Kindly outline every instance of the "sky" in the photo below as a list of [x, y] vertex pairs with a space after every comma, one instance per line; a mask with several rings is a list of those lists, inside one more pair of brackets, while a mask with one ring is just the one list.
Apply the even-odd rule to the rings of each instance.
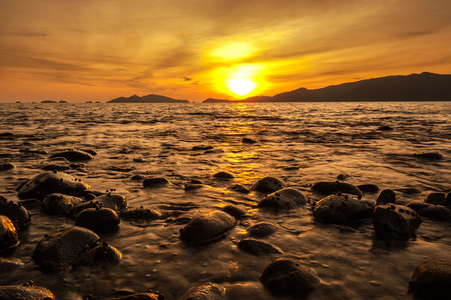
[[312, 89], [369, 78], [393, 75], [406, 75], [425, 71], [443, 74], [451, 74], [451, 1], [447, 0], [329, 0], [143, 0], [139, 1], [99, 0], [0, 0], [0, 102], [26, 102], [48, 100], [65, 100], [69, 102], [106, 101], [123, 96], [156, 94], [199, 102], [208, 98], [237, 99], [260, 95], [273, 95], [303, 87]]

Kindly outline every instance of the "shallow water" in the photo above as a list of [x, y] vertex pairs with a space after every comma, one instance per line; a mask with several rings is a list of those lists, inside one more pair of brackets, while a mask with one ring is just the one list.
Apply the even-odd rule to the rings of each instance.
[[[293, 258], [314, 269], [321, 279], [321, 285], [309, 295], [307, 299], [411, 299], [407, 292], [409, 280], [416, 266], [428, 259], [437, 258], [451, 259], [451, 224], [424, 219], [415, 240], [404, 242], [386, 242], [375, 239], [371, 220], [351, 226], [324, 225], [315, 221], [309, 206], [289, 211], [258, 210], [256, 206], [263, 195], [258, 193], [242, 194], [227, 189], [234, 184], [242, 184], [250, 188], [255, 181], [266, 176], [279, 177], [290, 187], [301, 190], [314, 202], [322, 197], [310, 191], [308, 186], [318, 181], [335, 181], [339, 174], [351, 175], [346, 181], [356, 185], [370, 183], [378, 185], [380, 189], [394, 189], [400, 201], [421, 201], [431, 192], [444, 192], [451, 189], [451, 103], [447, 102], [424, 103], [324, 103], [238, 104], [0, 104], [0, 133], [14, 133], [13, 137], [1, 136], [0, 162], [12, 162], [17, 168], [0, 173], [0, 195], [18, 201], [15, 189], [23, 180], [39, 174], [51, 154], [67, 149], [94, 149], [98, 154], [93, 161], [86, 162], [86, 172], [71, 170], [67, 172], [101, 191], [112, 189], [126, 197], [130, 207], [144, 206], [175, 216], [182, 213], [190, 216], [235, 204], [246, 210], [249, 216], [230, 231], [226, 238], [207, 246], [190, 248], [179, 240], [179, 231], [184, 225], [171, 225], [168, 219], [145, 223], [122, 221], [119, 232], [100, 235], [102, 241], [107, 241], [123, 253], [120, 265], [83, 267], [56, 274], [45, 274], [30, 260], [34, 248], [43, 235], [74, 226], [74, 221], [63, 217], [49, 216], [38, 210], [31, 210], [32, 224], [20, 234], [20, 244], [11, 257], [23, 260], [24, 266], [0, 278], [0, 285], [21, 284], [30, 280], [53, 291], [58, 299], [78, 299], [87, 294], [103, 296], [117, 289], [129, 289], [140, 293], [150, 289], [161, 291], [168, 299], [178, 299], [191, 287], [215, 281], [225, 287], [229, 299], [282, 299], [269, 293], [259, 281], [260, 274], [269, 263], [279, 257]], [[255, 256], [242, 251], [235, 245], [248, 235], [245, 229], [258, 221], [272, 221], [280, 228], [274, 235], [262, 239], [281, 248], [285, 254]], [[168, 178], [173, 185], [156, 189], [144, 189], [141, 182], [129, 179], [136, 174]], [[445, 158], [435, 162], [412, 156], [423, 152], [440, 152]], [[184, 191], [183, 186], [192, 179], [200, 179], [207, 186], [194, 191]], [[192, 150], [193, 146], [208, 144], [225, 152], [209, 154]], [[219, 171], [227, 171], [236, 177], [231, 181], [220, 181], [211, 176]], [[255, 144], [242, 144], [243, 136], [259, 142]], [[395, 129], [390, 131], [377, 130], [380, 125], [389, 125]], [[401, 192], [407, 188], [417, 189], [420, 193], [411, 194]], [[377, 194], [366, 194], [363, 199], [374, 200]]]

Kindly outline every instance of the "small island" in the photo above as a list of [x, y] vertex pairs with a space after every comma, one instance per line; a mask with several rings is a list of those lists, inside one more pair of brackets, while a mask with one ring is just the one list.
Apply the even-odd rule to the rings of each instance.
[[109, 103], [191, 103], [187, 100], [180, 100], [160, 95], [153, 94], [149, 94], [141, 97], [136, 95], [134, 95], [130, 97], [120, 97], [106, 102]]

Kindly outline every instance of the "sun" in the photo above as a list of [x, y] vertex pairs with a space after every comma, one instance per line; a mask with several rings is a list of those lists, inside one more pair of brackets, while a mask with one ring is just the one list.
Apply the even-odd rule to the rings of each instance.
[[227, 83], [227, 86], [231, 92], [232, 92], [240, 96], [244, 96], [252, 92], [256, 87], [256, 83], [248, 79], [244, 78], [232, 78], [234, 79], [230, 79]]

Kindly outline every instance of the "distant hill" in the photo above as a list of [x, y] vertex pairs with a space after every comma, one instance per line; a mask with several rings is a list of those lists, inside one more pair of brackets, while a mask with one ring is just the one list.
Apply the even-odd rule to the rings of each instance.
[[189, 101], [187, 100], [180, 100], [160, 95], [152, 94], [148, 94], [150, 95], [142, 96], [142, 97], [135, 95], [132, 96], [127, 98], [125, 97], [120, 97], [106, 102], [109, 103], [189, 103]]

